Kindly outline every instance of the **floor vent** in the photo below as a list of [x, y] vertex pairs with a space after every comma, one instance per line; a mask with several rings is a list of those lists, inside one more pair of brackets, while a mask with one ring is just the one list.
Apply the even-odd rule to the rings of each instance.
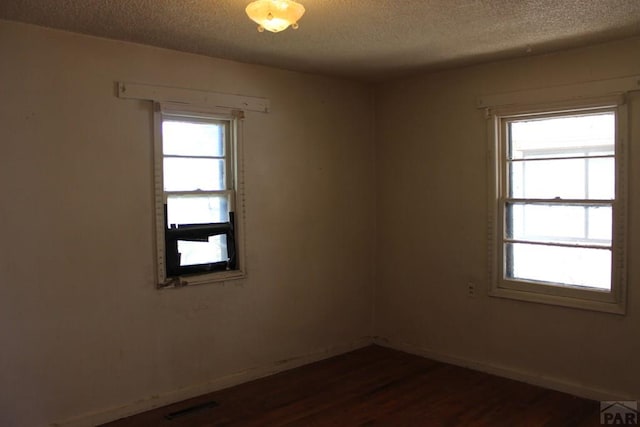
[[214, 401], [209, 401], [202, 403], [165, 415], [165, 419], [171, 420], [202, 411], [208, 409], [218, 406], [218, 403]]

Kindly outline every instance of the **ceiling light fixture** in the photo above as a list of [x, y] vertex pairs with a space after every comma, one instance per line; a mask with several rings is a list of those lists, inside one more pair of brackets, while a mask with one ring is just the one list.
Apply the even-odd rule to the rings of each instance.
[[292, 0], [257, 0], [250, 3], [246, 8], [246, 12], [250, 19], [257, 23], [259, 32], [263, 32], [265, 29], [271, 32], [279, 32], [285, 30], [290, 26], [294, 29], [298, 28], [298, 21], [303, 15], [305, 11], [304, 6]]

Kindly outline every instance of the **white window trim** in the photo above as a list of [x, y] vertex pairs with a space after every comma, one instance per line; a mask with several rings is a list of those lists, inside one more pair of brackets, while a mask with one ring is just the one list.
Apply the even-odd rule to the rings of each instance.
[[[171, 288], [236, 280], [246, 277], [244, 172], [243, 151], [243, 121], [244, 115], [242, 111], [225, 108], [210, 108], [170, 103], [154, 103], [154, 170], [155, 220], [156, 236], [155, 234], [157, 288]], [[199, 274], [167, 278], [166, 274], [165, 253], [165, 234], [163, 172], [162, 127], [162, 113], [177, 114], [190, 114], [230, 121], [231, 142], [230, 162], [232, 169], [231, 173], [232, 187], [235, 191], [233, 203], [235, 211], [236, 249], [238, 269], [234, 270]]]
[[174, 103], [182, 105], [195, 105], [207, 108], [224, 108], [258, 112], [268, 113], [270, 109], [270, 100], [266, 98], [254, 97], [205, 91], [199, 90], [150, 85], [127, 82], [118, 82], [118, 98], [129, 99], [150, 100], [163, 103]]
[[[153, 101], [154, 109], [154, 198], [156, 229], [155, 239], [157, 272], [156, 283], [158, 288], [179, 287], [183, 286], [237, 280], [246, 277], [247, 271], [245, 219], [244, 156], [243, 120], [245, 111], [268, 113], [270, 109], [270, 100], [265, 98], [181, 88], [125, 82], [117, 82], [117, 96], [122, 99]], [[236, 214], [235, 219], [238, 266], [238, 270], [202, 274], [175, 279], [167, 286], [167, 281], [164, 262], [164, 195], [162, 171], [162, 162], [161, 131], [160, 104], [178, 111], [190, 111], [235, 116], [236, 141], [233, 154], [235, 167], [233, 177], [234, 181]], [[159, 228], [158, 221], [162, 222]]]
[[[549, 88], [548, 92], [550, 101], [546, 103], [526, 104], [526, 97], [519, 98], [523, 93], [515, 94], [510, 98], [504, 94], [498, 98], [503, 105], [512, 105], [487, 109], [488, 129], [489, 213], [488, 235], [489, 239], [489, 295], [511, 299], [620, 314], [624, 314], [626, 309], [626, 245], [628, 153], [628, 140], [629, 134], [628, 111], [623, 95], [618, 95], [595, 98], [583, 98], [578, 94], [568, 101], [557, 101], [555, 91]], [[522, 116], [528, 114], [580, 110], [602, 107], [612, 107], [616, 109], [616, 195], [613, 212], [612, 287], [611, 292], [578, 289], [564, 286], [548, 286], [520, 281], [511, 281], [503, 278], [503, 260], [501, 235], [503, 228], [498, 221], [503, 221], [504, 215], [500, 208], [501, 204], [499, 198], [502, 194], [503, 176], [500, 140], [502, 118]], [[538, 90], [533, 98], [538, 102], [544, 93]], [[582, 84], [579, 89], [585, 89]]]

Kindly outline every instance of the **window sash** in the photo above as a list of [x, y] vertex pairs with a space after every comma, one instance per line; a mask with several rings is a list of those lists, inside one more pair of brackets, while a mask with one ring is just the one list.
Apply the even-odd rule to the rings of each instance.
[[[154, 118], [155, 147], [154, 156], [156, 199], [156, 242], [158, 287], [173, 287], [188, 284], [197, 284], [228, 280], [244, 277], [243, 263], [244, 253], [243, 244], [238, 248], [237, 242], [242, 240], [237, 221], [238, 206], [236, 205], [239, 177], [241, 172], [238, 168], [237, 159], [241, 149], [241, 130], [240, 121], [243, 116], [242, 112], [237, 112], [226, 109], [203, 109], [196, 107], [156, 103]], [[169, 196], [206, 196], [208, 195], [221, 196], [227, 199], [229, 222], [223, 223], [199, 224], [198, 226], [209, 226], [226, 228], [228, 255], [232, 259], [231, 266], [234, 270], [215, 271], [217, 267], [222, 270], [221, 266], [209, 265], [210, 269], [199, 269], [195, 266], [183, 266], [179, 276], [167, 278], [167, 256], [166, 251], [168, 226], [165, 222], [166, 218], [165, 206]], [[178, 121], [190, 123], [211, 123], [225, 126], [223, 156], [198, 156], [164, 155], [162, 144], [162, 124], [164, 120]], [[163, 182], [163, 160], [170, 157], [175, 158], [183, 157], [200, 159], [211, 158], [219, 158], [225, 161], [225, 188], [220, 190], [164, 191]], [[195, 274], [184, 278], [181, 274]]]
[[[167, 212], [165, 208], [165, 228], [164, 233], [165, 237], [166, 265], [166, 276], [171, 277], [215, 271], [223, 271], [235, 268], [235, 246], [233, 216], [233, 207], [228, 203], [229, 217], [229, 222], [221, 223], [193, 224], [180, 224], [174, 229], [167, 221]], [[167, 201], [169, 194], [181, 193], [183, 195], [214, 193], [227, 195], [232, 192], [231, 183], [228, 172], [232, 171], [232, 167], [226, 154], [230, 152], [231, 140], [230, 129], [230, 120], [222, 120], [214, 118], [202, 117], [194, 118], [187, 115], [177, 114], [162, 114], [161, 122], [170, 121], [189, 124], [216, 124], [225, 128], [223, 144], [223, 150], [225, 156], [168, 155], [163, 153], [163, 167], [165, 158], [193, 159], [219, 159], [224, 160], [224, 175], [225, 189], [216, 191], [187, 190], [183, 191], [170, 191], [164, 190], [164, 200]], [[188, 239], [205, 240], [212, 236], [222, 234], [227, 236], [228, 261], [221, 261], [210, 263], [190, 265], [186, 266], [180, 265], [180, 253], [178, 249], [178, 241]]]
[[[490, 295], [622, 314], [625, 310], [626, 292], [625, 280], [626, 274], [625, 252], [626, 244], [625, 228], [626, 214], [626, 169], [627, 107], [622, 103], [608, 103], [605, 98], [599, 106], [596, 101], [584, 101], [584, 108], [578, 103], [557, 104], [556, 111], [546, 112], [543, 106], [523, 107], [490, 111], [490, 123], [488, 128], [491, 178], [493, 182], [490, 193], [490, 210], [489, 221], [491, 242]], [[551, 284], [519, 279], [514, 280], [505, 277], [505, 245], [512, 242], [519, 243], [519, 239], [508, 239], [506, 235], [506, 207], [508, 203], [544, 204], [559, 206], [612, 207], [612, 242], [611, 246], [592, 245], [588, 243], [579, 243], [577, 247], [611, 250], [611, 290], [607, 291], [570, 285], [548, 286]], [[512, 159], [508, 157], [508, 122], [530, 118], [544, 118], [597, 113], [612, 111], [615, 115], [615, 126], [614, 155], [593, 155], [563, 156], [561, 152], [552, 157]], [[615, 199], [541, 199], [508, 197], [509, 165], [523, 161], [527, 162], [552, 159], [565, 160], [574, 157], [578, 159], [615, 158]], [[555, 242], [534, 241], [539, 245], [555, 246]], [[593, 154], [600, 148], [593, 146]]]
[[[597, 205], [613, 206], [612, 200], [602, 200], [595, 204], [590, 199], [565, 199], [561, 198], [547, 199], [510, 198], [511, 188], [512, 171], [509, 165], [518, 162], [558, 160], [568, 160], [564, 157], [544, 158], [512, 158], [510, 127], [512, 123], [528, 119], [550, 119], [608, 113], [616, 114], [616, 109], [607, 108], [591, 109], [585, 111], [561, 112], [552, 112], [525, 116], [505, 117], [501, 118], [501, 125], [502, 131], [499, 143], [502, 153], [500, 166], [503, 179], [502, 191], [500, 195], [502, 200], [500, 212], [502, 225], [501, 229], [502, 253], [502, 276], [505, 280], [514, 281], [524, 281], [532, 283], [539, 283], [536, 281], [517, 278], [508, 278], [506, 273], [507, 269], [508, 257], [504, 250], [506, 243], [523, 243], [551, 247], [564, 247], [578, 249], [606, 249], [602, 246], [596, 245], [565, 244], [548, 241], [522, 241], [508, 238], [507, 233], [508, 212], [507, 205], [511, 201], [517, 200], [532, 204], [546, 204], [558, 206], [593, 206]], [[580, 160], [596, 158], [596, 156], [574, 156]], [[555, 283], [554, 286], [563, 287], [572, 286], [564, 283]], [[585, 147], [570, 147], [575, 151], [584, 151]], [[610, 282], [610, 288], [614, 280], [613, 273]], [[546, 151], [552, 152], [553, 148]], [[615, 156], [607, 156], [615, 159]], [[613, 266], [613, 258], [610, 262]]]
[[593, 249], [612, 249], [612, 245], [583, 244], [581, 243], [565, 243], [549, 241], [541, 241], [522, 239], [503, 238], [503, 243], [517, 243], [533, 245], [541, 246], [556, 247], [573, 248], [580, 249], [578, 248]]
[[[545, 199], [504, 199], [500, 201], [500, 212], [504, 212], [503, 216], [504, 222], [502, 228], [502, 241], [512, 243], [527, 243], [539, 245], [574, 247], [578, 248], [582, 247], [587, 248], [612, 248], [614, 243], [608, 243], [613, 241], [613, 230], [611, 230], [612, 234], [611, 239], [596, 238], [587, 236], [592, 230], [590, 226], [591, 221], [589, 208], [610, 208], [613, 216], [615, 211], [613, 201], [603, 200], [569, 200]], [[518, 207], [552, 207], [585, 208], [581, 215], [584, 222], [582, 231], [583, 237], [571, 237], [567, 235], [561, 237], [550, 235], [541, 235], [537, 240], [508, 237], [516, 233], [511, 229], [517, 218], [511, 217], [511, 223], [509, 220], [509, 208]]]
[[605, 158], [615, 158], [615, 155], [598, 155], [590, 156], [584, 155], [586, 156], [577, 156], [555, 157], [544, 157], [522, 158], [512, 158], [505, 160], [509, 163], [528, 162], [544, 161], [557, 160], [587, 160]]
[[165, 158], [170, 158], [191, 159], [206, 159], [221, 160], [225, 160], [227, 156], [209, 156], [203, 155], [199, 156], [193, 155], [178, 155], [172, 154], [168, 155], [166, 154], [162, 156]]

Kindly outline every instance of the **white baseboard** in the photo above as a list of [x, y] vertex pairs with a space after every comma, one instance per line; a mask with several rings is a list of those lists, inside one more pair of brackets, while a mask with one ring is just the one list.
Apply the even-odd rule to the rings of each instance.
[[404, 342], [399, 342], [381, 337], [374, 337], [374, 344], [424, 357], [429, 359], [494, 375], [569, 394], [579, 397], [599, 401], [630, 401], [637, 400], [639, 396], [632, 396], [623, 392], [602, 389], [563, 379], [537, 374], [512, 367], [502, 366], [445, 354], [420, 346]]
[[313, 352], [288, 358], [284, 360], [272, 362], [262, 366], [255, 367], [212, 380], [205, 383], [194, 385], [180, 389], [166, 392], [119, 406], [83, 414], [68, 419], [60, 422], [52, 423], [51, 427], [85, 427], [98, 425], [195, 397], [291, 369], [338, 355], [370, 345], [374, 340], [370, 337], [363, 337], [353, 342], [323, 348]]

